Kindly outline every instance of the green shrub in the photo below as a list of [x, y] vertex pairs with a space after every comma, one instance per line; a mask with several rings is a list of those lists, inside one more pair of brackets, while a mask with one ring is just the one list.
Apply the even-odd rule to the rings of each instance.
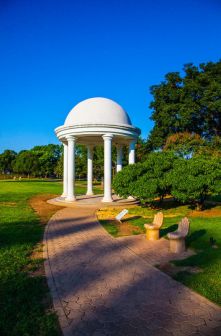
[[183, 159], [175, 163], [173, 171], [171, 172], [170, 177], [172, 184], [171, 194], [177, 199], [182, 202], [191, 202], [195, 204], [199, 210], [203, 208], [204, 202], [207, 196], [212, 193], [217, 193], [221, 192], [221, 158], [210, 157], [196, 156], [188, 160]]

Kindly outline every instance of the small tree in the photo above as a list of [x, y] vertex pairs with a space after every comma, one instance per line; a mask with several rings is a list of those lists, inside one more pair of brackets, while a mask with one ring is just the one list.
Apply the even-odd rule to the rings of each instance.
[[142, 163], [135, 163], [137, 164], [130, 165], [123, 168], [122, 171], [118, 172], [115, 176], [113, 180], [113, 187], [116, 193], [122, 197], [127, 197], [131, 195], [132, 195], [133, 189], [133, 185], [139, 177], [144, 175], [143, 174], [145, 173], [146, 169]]
[[14, 172], [21, 174], [24, 174], [28, 176], [32, 175], [33, 176], [38, 176], [38, 172], [40, 169], [40, 165], [39, 160], [37, 154], [27, 150], [28, 151], [24, 150], [25, 151], [21, 151], [17, 156], [16, 159], [13, 164], [13, 168]]
[[170, 194], [171, 188], [171, 181], [169, 177], [173, 167], [175, 161], [180, 159], [171, 152], [163, 153], [165, 152], [159, 152], [157, 153], [151, 153], [143, 164], [145, 168], [145, 173], [134, 182], [132, 186], [132, 195], [139, 198], [143, 202], [152, 202], [155, 198], [160, 198], [160, 201], [163, 201], [163, 199], [166, 195]]
[[157, 153], [152, 153], [147, 156], [147, 160], [144, 162], [125, 167], [123, 170], [116, 175], [113, 185], [116, 193], [123, 197], [127, 197], [130, 195], [139, 199], [143, 202], [152, 201], [156, 198], [159, 197], [162, 202], [164, 196], [170, 193], [171, 187], [171, 179], [169, 178], [169, 174], [173, 168], [174, 161], [179, 160], [173, 153], [167, 152], [159, 152]]
[[168, 151], [168, 150], [172, 151], [181, 157], [184, 157], [191, 156], [198, 151], [201, 147], [205, 145], [205, 140], [201, 138], [198, 134], [185, 132], [179, 132], [169, 136], [166, 140], [165, 146], [163, 147], [164, 151]]
[[177, 199], [182, 202], [191, 202], [195, 204], [198, 211], [203, 209], [205, 200], [208, 194], [216, 192], [221, 192], [221, 158], [211, 157], [210, 158], [202, 156], [196, 156], [188, 160], [183, 159], [176, 163], [173, 170], [170, 175], [172, 185], [171, 194]]
[[1, 173], [5, 174], [8, 173], [12, 173], [13, 169], [13, 162], [15, 161], [17, 153], [15, 151], [11, 150], [6, 150], [1, 154], [0, 155], [0, 169]]

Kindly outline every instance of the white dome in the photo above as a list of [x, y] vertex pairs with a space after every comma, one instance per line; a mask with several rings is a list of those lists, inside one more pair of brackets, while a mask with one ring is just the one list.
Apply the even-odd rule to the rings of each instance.
[[87, 99], [81, 102], [74, 107], [69, 113], [65, 121], [65, 126], [80, 125], [86, 124], [123, 125], [132, 125], [129, 117], [125, 110], [118, 104], [112, 100], [105, 98], [98, 97]]

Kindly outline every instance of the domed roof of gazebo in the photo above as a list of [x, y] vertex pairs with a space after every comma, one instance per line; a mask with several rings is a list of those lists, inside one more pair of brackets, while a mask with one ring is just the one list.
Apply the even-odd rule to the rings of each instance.
[[64, 126], [69, 126], [89, 124], [104, 125], [122, 125], [131, 126], [132, 124], [130, 119], [126, 111], [118, 104], [114, 101], [110, 99], [99, 97], [87, 99], [77, 104], [69, 113], [65, 121]]

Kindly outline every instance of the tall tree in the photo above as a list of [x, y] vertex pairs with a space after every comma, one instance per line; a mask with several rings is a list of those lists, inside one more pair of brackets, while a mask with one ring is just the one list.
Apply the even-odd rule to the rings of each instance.
[[39, 159], [36, 153], [33, 152], [28, 150], [24, 150], [20, 152], [19, 152], [13, 165], [13, 171], [16, 173], [23, 174], [28, 176], [32, 175], [33, 176], [40, 176], [40, 168]]
[[0, 155], [0, 169], [1, 173], [5, 174], [8, 173], [12, 173], [13, 169], [13, 162], [15, 161], [17, 153], [15, 151], [11, 150], [6, 150], [1, 154]]
[[209, 140], [213, 136], [221, 136], [221, 60], [216, 63], [211, 62], [200, 64], [198, 68], [192, 64], [188, 64], [183, 67], [184, 75], [182, 76], [177, 72], [169, 73], [165, 76], [165, 80], [161, 84], [152, 86], [150, 90], [153, 96], [153, 100], [150, 105], [152, 112], [151, 118], [155, 123], [148, 140], [149, 146], [153, 149], [161, 148], [165, 143], [168, 136], [178, 132], [184, 132], [195, 133]]
[[38, 159], [39, 165], [38, 172], [33, 171], [34, 175], [38, 174], [37, 175], [46, 177], [53, 176], [55, 171], [55, 168], [61, 155], [62, 147], [59, 145], [51, 144], [47, 144], [49, 145], [41, 146], [35, 146], [31, 151]]

